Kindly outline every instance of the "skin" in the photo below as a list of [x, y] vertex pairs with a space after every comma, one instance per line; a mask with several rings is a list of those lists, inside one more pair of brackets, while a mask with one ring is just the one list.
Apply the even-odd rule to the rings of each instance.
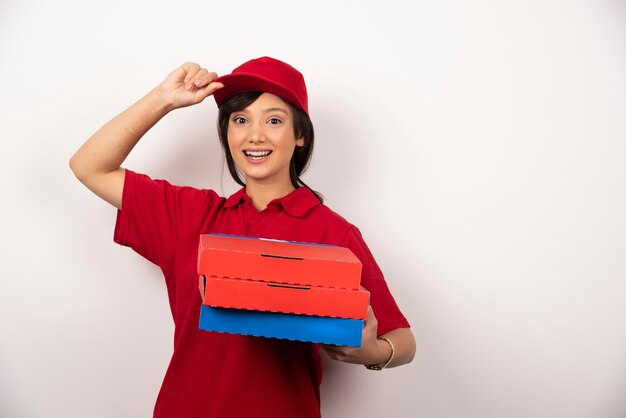
[[[229, 147], [235, 163], [245, 177], [246, 190], [257, 210], [263, 210], [271, 200], [287, 195], [294, 190], [289, 174], [290, 161], [296, 146], [304, 146], [304, 138], [295, 138], [294, 131], [292, 110], [283, 100], [272, 94], [264, 93], [254, 102], [242, 111], [234, 112], [230, 115], [227, 135]], [[255, 150], [271, 151], [271, 153], [260, 161], [253, 161], [245, 156], [245, 152]]]
[[[185, 63], [170, 73], [165, 80], [137, 102], [105, 124], [88, 139], [70, 159], [70, 167], [77, 178], [92, 192], [118, 209], [122, 209], [122, 196], [125, 172], [121, 165], [135, 146], [148, 130], [171, 111], [200, 103], [224, 85], [214, 81], [218, 76], [195, 63]], [[243, 111], [233, 113], [229, 122], [228, 135], [229, 148], [238, 167], [246, 177], [246, 192], [258, 210], [263, 210], [271, 200], [287, 195], [294, 190], [289, 178], [289, 163], [295, 147], [304, 145], [302, 138], [296, 138], [293, 132], [293, 115], [284, 101], [276, 96], [265, 93]], [[330, 346], [323, 346], [331, 358], [344, 362], [360, 364], [380, 364], [386, 362], [391, 354], [391, 347], [384, 341], [377, 339], [377, 320], [370, 306], [363, 333], [361, 348]], [[410, 328], [400, 328], [383, 335], [393, 342], [396, 351], [393, 361], [386, 367], [393, 367], [410, 362], [415, 355], [415, 341]], [[272, 150], [271, 154], [261, 163], [245, 158], [244, 150]]]

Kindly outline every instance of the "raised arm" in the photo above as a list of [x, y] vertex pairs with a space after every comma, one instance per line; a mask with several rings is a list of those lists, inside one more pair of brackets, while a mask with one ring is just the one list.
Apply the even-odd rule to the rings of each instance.
[[125, 172], [121, 165], [134, 147], [147, 131], [169, 112], [175, 109], [200, 103], [215, 91], [224, 86], [220, 83], [213, 82], [217, 77], [216, 73], [210, 72], [194, 63], [185, 63], [167, 76], [165, 80], [137, 102], [105, 124], [86, 141], [70, 159], [70, 167], [77, 178], [94, 193], [115, 207], [121, 210], [123, 187]]

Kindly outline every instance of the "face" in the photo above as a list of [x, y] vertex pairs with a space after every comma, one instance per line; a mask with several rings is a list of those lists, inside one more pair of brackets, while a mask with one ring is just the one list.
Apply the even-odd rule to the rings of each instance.
[[290, 108], [283, 100], [276, 96], [265, 92], [255, 101], [243, 110], [233, 112], [229, 118], [227, 135], [230, 152], [237, 167], [245, 176], [246, 184], [255, 183], [280, 187], [285, 187], [291, 184], [289, 173], [290, 163], [295, 147], [304, 145], [304, 139], [294, 137], [293, 116]]

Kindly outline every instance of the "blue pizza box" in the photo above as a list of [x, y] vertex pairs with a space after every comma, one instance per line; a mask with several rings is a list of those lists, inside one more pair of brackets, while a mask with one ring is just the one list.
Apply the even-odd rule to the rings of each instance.
[[227, 308], [219, 308], [202, 305], [199, 325], [199, 329], [209, 331], [292, 340], [343, 346], [360, 347], [364, 320], [292, 314]]

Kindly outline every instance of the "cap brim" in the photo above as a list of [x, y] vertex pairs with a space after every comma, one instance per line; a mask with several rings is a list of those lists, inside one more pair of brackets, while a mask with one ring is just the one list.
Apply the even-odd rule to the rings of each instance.
[[307, 110], [294, 94], [288, 89], [282, 85], [273, 81], [266, 79], [255, 74], [243, 73], [236, 73], [222, 76], [214, 80], [221, 83], [225, 86], [212, 93], [219, 108], [225, 101], [240, 93], [254, 91], [264, 92], [273, 94], [277, 96], [308, 114]]

